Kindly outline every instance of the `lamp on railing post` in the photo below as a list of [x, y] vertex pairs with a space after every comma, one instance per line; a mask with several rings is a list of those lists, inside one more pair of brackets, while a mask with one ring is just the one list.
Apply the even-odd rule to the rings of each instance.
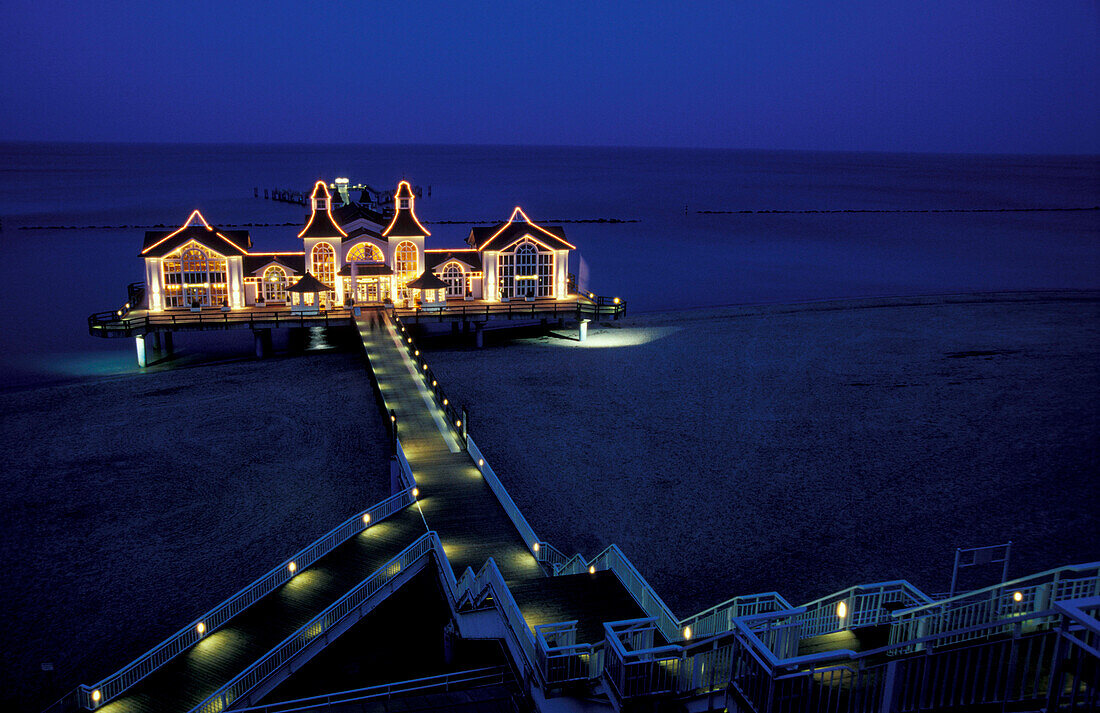
[[464, 405], [461, 410], [461, 435], [464, 447], [467, 443], [468, 423], [468, 413], [467, 409]]
[[397, 419], [395, 410], [391, 409], [389, 412], [390, 427], [391, 455], [396, 456], [397, 452], [397, 443], [398, 439], [397, 434], [397, 426], [396, 421]]

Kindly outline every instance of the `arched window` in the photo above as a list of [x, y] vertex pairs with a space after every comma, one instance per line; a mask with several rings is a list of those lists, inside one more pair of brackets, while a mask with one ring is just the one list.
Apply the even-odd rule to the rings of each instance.
[[262, 282], [263, 287], [262, 291], [262, 295], [265, 301], [286, 301], [287, 274], [281, 267], [275, 266], [271, 266], [264, 271]]
[[419, 276], [418, 256], [415, 244], [407, 240], [398, 244], [395, 253], [395, 271], [397, 278], [399, 295], [402, 299], [408, 296], [405, 285]]
[[524, 240], [516, 245], [512, 253], [500, 253], [500, 274], [501, 296], [505, 298], [515, 298], [531, 296], [540, 297], [553, 297], [553, 253], [548, 250], [540, 250], [536, 243], [529, 240]]
[[227, 264], [225, 258], [215, 253], [206, 251], [196, 243], [190, 243], [178, 253], [166, 256], [162, 263], [164, 278], [166, 307], [187, 307], [196, 302], [203, 306], [220, 306], [227, 298]]
[[346, 262], [384, 262], [384, 257], [382, 251], [374, 244], [368, 242], [365, 242], [354, 245], [348, 252]]
[[[311, 260], [314, 277], [326, 285], [335, 286], [335, 273], [334, 250], [327, 242], [320, 242], [313, 247]], [[328, 302], [330, 306], [335, 299], [335, 292], [328, 292]]]
[[446, 297], [463, 297], [465, 293], [465, 284], [466, 282], [463, 270], [456, 263], [451, 262], [444, 268], [442, 276], [443, 281], [447, 282], [449, 286], [446, 291]]

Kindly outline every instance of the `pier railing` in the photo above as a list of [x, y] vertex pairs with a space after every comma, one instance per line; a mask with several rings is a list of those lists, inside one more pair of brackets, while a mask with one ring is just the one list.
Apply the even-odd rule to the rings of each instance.
[[592, 320], [606, 318], [618, 319], [625, 315], [626, 303], [622, 299], [597, 296], [593, 294], [591, 298], [583, 295], [572, 301], [563, 301], [552, 299], [543, 299], [531, 301], [485, 302], [470, 304], [450, 304], [439, 307], [395, 307], [394, 311], [408, 321], [414, 323], [442, 321], [446, 318], [460, 318], [466, 321], [487, 321], [492, 318], [523, 319], [556, 318], [588, 319]]
[[[1100, 596], [1100, 562], [1086, 564], [1061, 567], [957, 595], [953, 597], [900, 610], [893, 614], [890, 643], [897, 644], [936, 634], [939, 645], [966, 641], [989, 633], [982, 625], [1002, 622], [1002, 631], [1011, 630], [1011, 622], [1026, 614], [1033, 625], [1050, 624], [1054, 619], [1035, 618], [1034, 612], [1050, 610], [1053, 602]], [[905, 650], [915, 650], [916, 645], [912, 644]]]
[[415, 500], [410, 491], [404, 490], [349, 518], [268, 572], [132, 662], [122, 669], [93, 685], [80, 685], [77, 697], [81, 706], [88, 709], [94, 709], [115, 698], [270, 593], [351, 538], [409, 505]]
[[320, 637], [325, 637], [350, 614], [358, 610], [372, 597], [402, 573], [406, 573], [414, 564], [434, 551], [439, 542], [434, 532], [429, 532], [420, 537], [342, 597], [334, 602], [265, 655], [236, 676], [193, 709], [191, 713], [219, 713], [279, 671], [309, 645]]
[[417, 370], [434, 399], [437, 405], [443, 412], [450, 427], [458, 438], [460, 444], [466, 447], [466, 439], [467, 425], [464, 420], [465, 408], [459, 408], [446, 393], [434, 372], [429, 366], [423, 354], [399, 316], [393, 312], [392, 318], [402, 345], [415, 364]]
[[120, 311], [97, 312], [87, 317], [89, 332], [92, 336], [130, 336], [160, 329], [175, 329], [193, 327], [251, 328], [337, 326], [347, 326], [352, 316], [352, 309], [339, 308], [312, 313], [293, 312], [289, 310], [257, 309], [223, 311], [217, 308], [206, 308], [198, 312], [165, 312], [128, 316]]

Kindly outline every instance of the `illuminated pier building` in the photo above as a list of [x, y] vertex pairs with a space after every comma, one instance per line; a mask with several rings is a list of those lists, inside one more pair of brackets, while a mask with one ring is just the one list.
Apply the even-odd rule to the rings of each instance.
[[[457, 301], [566, 300], [570, 245], [562, 228], [535, 225], [518, 206], [508, 220], [496, 226], [472, 229], [464, 247], [428, 248], [431, 234], [416, 216], [414, 192], [408, 182], [400, 182], [394, 195], [394, 206], [387, 216], [353, 201], [334, 208], [334, 194], [322, 180], [316, 183], [310, 198], [311, 213], [297, 237], [303, 241], [301, 252], [263, 252], [254, 249], [248, 231], [216, 229], [197, 209], [176, 231], [147, 231], [142, 251], [149, 312], [211, 308], [241, 309], [246, 307], [286, 305], [294, 299], [287, 289], [308, 273], [330, 289], [319, 293], [304, 293], [302, 307], [326, 308], [387, 302], [414, 307], [418, 299], [431, 305]], [[423, 291], [407, 285], [421, 278], [435, 287]]]

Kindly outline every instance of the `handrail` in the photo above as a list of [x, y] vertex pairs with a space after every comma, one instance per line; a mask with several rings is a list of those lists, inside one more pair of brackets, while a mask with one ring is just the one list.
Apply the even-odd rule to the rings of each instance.
[[410, 566], [433, 551], [439, 537], [433, 532], [427, 532], [412, 543], [343, 596], [331, 604], [261, 658], [253, 663], [195, 707], [191, 709], [191, 713], [220, 713], [236, 700], [251, 691], [301, 651], [313, 640], [326, 633], [402, 572], [407, 571]]
[[254, 327], [304, 326], [319, 323], [328, 326], [330, 322], [343, 322], [352, 316], [353, 310], [346, 308], [337, 308], [311, 313], [306, 313], [271, 309], [240, 311], [236, 310], [223, 311], [217, 308], [207, 308], [198, 312], [185, 311], [147, 314], [137, 317], [127, 317], [123, 310], [94, 313], [88, 317], [89, 334], [99, 336], [106, 332], [124, 332], [128, 335], [136, 331], [147, 331], [151, 328], [168, 328], [200, 325], [221, 326], [241, 326], [248, 325]]
[[544, 555], [539, 539], [526, 519], [474, 441], [472, 437], [467, 434], [467, 450], [486, 482], [522, 538], [537, 559]]
[[444, 414], [449, 426], [457, 436], [459, 443], [465, 446], [466, 425], [464, 424], [465, 408], [459, 409], [457, 405], [447, 397], [439, 380], [432, 369], [428, 365], [426, 360], [398, 315], [392, 312], [391, 317], [401, 345], [416, 365], [416, 370], [433, 396], [437, 406]]
[[1059, 567], [982, 588], [961, 593], [949, 598], [942, 599], [921, 605], [894, 612], [892, 616], [900, 618], [941, 607], [948, 607], [969, 599], [974, 599], [1005, 589], [1015, 590], [1029, 582], [1042, 579], [1060, 579], [1059, 575], [1067, 573], [1094, 572], [1090, 578], [1094, 577], [1100, 579], [1100, 561]]
[[97, 707], [113, 699], [249, 607], [287, 582], [297, 573], [302, 571], [357, 534], [399, 511], [414, 501], [410, 491], [404, 490], [349, 518], [192, 622], [123, 668], [93, 685], [78, 686], [80, 704], [87, 709]]
[[238, 709], [238, 713], [292, 713], [316, 708], [317, 706], [356, 702], [401, 694], [438, 689], [450, 690], [452, 685], [506, 683], [510, 677], [510, 672], [507, 666], [494, 666], [447, 673], [332, 693]]
[[481, 594], [487, 590], [492, 594], [494, 605], [505, 616], [505, 622], [523, 653], [530, 668], [535, 671], [539, 670], [535, 639], [524, 618], [494, 559], [490, 557], [475, 576], [471, 568], [467, 568], [460, 579], [455, 577], [443, 547], [437, 536], [435, 543], [438, 562], [447, 563], [441, 567], [443, 578], [452, 602], [459, 603], [466, 596], [472, 602], [478, 600]]

